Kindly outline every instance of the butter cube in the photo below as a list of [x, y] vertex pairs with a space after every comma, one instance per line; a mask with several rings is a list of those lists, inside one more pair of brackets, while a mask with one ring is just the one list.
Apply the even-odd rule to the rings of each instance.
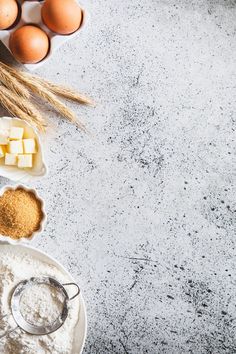
[[8, 145], [8, 152], [12, 154], [22, 154], [23, 152], [23, 147], [22, 140], [12, 140], [14, 141], [10, 141]]
[[0, 144], [0, 158], [4, 157], [6, 152], [5, 146], [1, 146]]
[[24, 128], [18, 127], [11, 127], [10, 132], [10, 139], [14, 140], [18, 140], [23, 138], [24, 130]]
[[5, 165], [17, 165], [17, 154], [12, 154], [6, 153], [5, 158]]
[[7, 145], [9, 141], [9, 132], [6, 130], [1, 129], [0, 132], [0, 145]]
[[23, 139], [23, 143], [24, 153], [27, 154], [35, 154], [37, 152], [36, 149], [36, 143], [34, 138], [31, 138], [27, 139]]
[[32, 154], [21, 154], [23, 155], [18, 155], [18, 168], [31, 168], [33, 165]]

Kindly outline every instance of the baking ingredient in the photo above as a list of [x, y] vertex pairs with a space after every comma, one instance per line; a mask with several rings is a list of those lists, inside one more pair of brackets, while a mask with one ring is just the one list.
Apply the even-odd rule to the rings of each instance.
[[95, 106], [95, 104], [93, 100], [82, 94], [81, 94], [74, 90], [66, 86], [60, 85], [55, 84], [45, 79], [35, 76], [31, 76], [33, 80], [34, 80], [42, 85], [50, 91], [57, 95], [75, 102], [89, 105], [94, 106]]
[[[79, 122], [75, 114], [64, 104], [56, 97], [59, 96], [83, 104], [93, 104], [93, 102], [88, 98], [74, 90], [63, 86], [64, 85], [57, 85], [33, 75], [13, 68], [1, 62], [0, 63], [0, 82], [5, 82], [7, 88], [0, 84], [0, 104], [13, 115], [22, 119], [23, 119], [36, 126], [39, 130], [44, 131], [46, 125], [45, 118], [40, 113], [35, 104], [35, 99], [32, 103], [29, 98], [25, 98], [25, 94], [21, 93], [20, 90], [16, 94], [17, 86], [16, 84], [10, 86], [9, 81], [9, 77], [6, 78], [3, 70], [7, 71], [8, 76], [12, 77], [12, 82], [16, 81], [29, 93], [32, 95], [38, 96], [49, 104], [64, 117], [73, 122], [82, 130], [87, 131], [83, 123]], [[3, 77], [1, 80], [1, 73]]]
[[75, 0], [46, 0], [42, 7], [42, 18], [45, 24], [48, 28], [54, 32], [64, 35], [70, 34], [78, 30], [81, 24], [82, 18], [82, 13], [81, 9], [78, 4]]
[[[27, 322], [32, 324], [36, 326], [48, 326], [52, 325], [57, 318], [62, 314], [63, 310], [65, 297], [61, 292], [54, 287], [47, 284], [34, 284], [25, 289], [25, 290], [22, 294], [20, 302], [20, 310], [23, 317]], [[48, 306], [44, 306], [45, 303]]]
[[24, 85], [20, 83], [17, 79], [13, 77], [3, 65], [1, 65], [0, 76], [0, 83], [5, 86], [1, 86], [1, 88], [4, 87], [9, 89], [9, 91], [23, 98], [27, 98], [28, 99], [30, 98], [30, 94], [28, 90], [24, 87]]
[[65, 117], [70, 121], [76, 123], [82, 129], [84, 128], [82, 124], [77, 121], [76, 115], [63, 104], [53, 93], [47, 90], [44, 86], [39, 83], [35, 83], [34, 80], [29, 79], [25, 78], [24, 81], [25, 85], [27, 86], [34, 92], [39, 96], [43, 98], [43, 99], [54, 107], [56, 111], [58, 111], [61, 115]]
[[39, 229], [43, 216], [41, 201], [36, 197], [34, 193], [19, 187], [20, 188], [14, 189], [10, 189], [4, 192], [4, 193], [0, 198], [0, 233], [1, 235], [10, 237], [14, 239], [19, 239], [23, 237], [27, 238], [31, 237], [33, 233]]
[[[28, 75], [25, 75], [21, 76], [21, 82], [25, 84], [33, 93], [42, 98], [52, 106], [53, 106], [55, 110], [65, 117], [70, 121], [76, 124], [80, 129], [85, 131], [86, 130], [84, 124], [78, 121], [76, 116], [73, 111], [72, 111], [64, 104], [58, 99], [56, 95], [43, 86], [41, 83], [37, 82], [29, 76]], [[14, 75], [18, 76], [18, 73]]]
[[26, 154], [35, 154], [37, 152], [35, 139], [34, 138], [30, 138], [28, 139], [23, 139], [23, 143], [24, 151]]
[[49, 39], [47, 35], [43, 30], [38, 27], [31, 25], [25, 25], [15, 30], [11, 35], [9, 43], [10, 49], [16, 59], [22, 63], [36, 63], [40, 61], [45, 58], [49, 50]]
[[[37, 154], [37, 146], [35, 138], [30, 137], [24, 138], [24, 128], [20, 127], [12, 126], [9, 131], [5, 129], [5, 130], [0, 131], [0, 159], [5, 156], [5, 165], [12, 166], [17, 166], [22, 169], [25, 168], [33, 168], [33, 154]], [[1, 141], [4, 143], [1, 145]]]
[[23, 137], [24, 132], [24, 128], [20, 127], [14, 127], [14, 126], [10, 128], [9, 138], [13, 140], [14, 139], [22, 139]]
[[5, 150], [5, 146], [1, 146], [0, 144], [0, 158], [4, 157], [6, 152]]
[[17, 95], [9, 89], [5, 87], [0, 85], [0, 100], [2, 101], [2, 105], [10, 112], [16, 117], [20, 117], [29, 123], [35, 125], [42, 131], [46, 130], [45, 129], [46, 124], [44, 119], [39, 111], [34, 104], [32, 104], [29, 100]]
[[0, 0], [0, 30], [3, 30], [8, 28], [13, 25], [17, 18], [18, 14], [18, 6], [16, 1], [14, 0]]
[[32, 154], [19, 154], [18, 157], [18, 168], [32, 168], [33, 164], [33, 159]]
[[9, 141], [8, 131], [3, 129], [1, 130], [0, 131], [0, 145], [7, 145]]
[[[17, 117], [33, 125], [38, 128], [41, 132], [45, 131], [45, 121], [41, 122], [28, 114], [29, 113], [25, 113], [25, 110], [28, 110], [28, 107], [24, 104], [24, 100], [20, 97], [17, 98], [17, 102], [18, 103], [14, 102], [14, 97], [11, 100], [10, 96], [14, 96], [16, 95], [12, 93], [11, 94], [10, 90], [3, 88], [3, 86], [0, 86], [0, 105], [6, 109], [9, 113], [15, 117]], [[31, 105], [30, 101], [27, 101], [27, 105]], [[6, 95], [6, 90], [8, 91]]]
[[12, 154], [6, 153], [5, 156], [5, 165], [8, 166], [13, 166], [17, 165], [17, 154]]
[[[28, 251], [18, 249], [14, 250], [11, 246], [6, 245], [1, 246], [0, 269], [0, 313], [5, 314], [10, 313], [9, 301], [12, 290], [20, 281], [34, 277], [49, 276], [55, 279], [61, 283], [66, 283], [71, 282], [70, 278], [53, 265], [46, 263], [33, 254]], [[50, 353], [57, 354], [72, 354], [76, 352], [72, 349], [75, 329], [78, 320], [79, 308], [80, 303], [78, 298], [71, 301], [67, 319], [62, 327], [55, 332], [49, 335], [40, 336], [30, 335], [22, 331], [18, 330], [8, 335], [9, 336], [0, 340], [0, 353], [3, 354], [37, 353], [42, 354]], [[27, 292], [23, 298], [22, 309], [23, 314], [30, 320], [35, 320], [39, 323], [43, 323], [45, 320], [52, 321], [55, 315], [54, 310], [60, 310], [60, 304], [56, 305], [54, 300], [49, 296], [47, 289], [41, 289], [45, 297], [39, 295], [36, 287], [32, 292]], [[3, 318], [0, 322], [0, 328], [6, 328], [15, 328], [15, 323], [11, 316], [8, 318]], [[48, 305], [48, 300], [52, 301], [53, 308]], [[35, 299], [39, 299], [40, 303], [38, 305]], [[31, 314], [29, 312], [30, 308], [33, 309]], [[73, 295], [71, 288], [71, 295]]]
[[22, 154], [23, 152], [23, 145], [22, 140], [12, 140], [14, 141], [9, 141], [8, 148], [8, 152], [11, 154]]

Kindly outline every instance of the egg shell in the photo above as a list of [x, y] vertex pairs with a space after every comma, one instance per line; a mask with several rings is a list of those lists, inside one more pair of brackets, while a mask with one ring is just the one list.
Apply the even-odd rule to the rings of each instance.
[[38, 27], [30, 25], [26, 25], [21, 27], [16, 30], [11, 34], [9, 43], [10, 49], [16, 59], [22, 63], [36, 63], [42, 60], [47, 54], [49, 50], [49, 39], [47, 35], [43, 30]]
[[12, 26], [16, 20], [18, 15], [18, 5], [16, 1], [17, 0], [0, 0], [0, 30], [3, 30], [8, 28]]
[[88, 11], [79, 3], [79, 0], [75, 0], [79, 6], [82, 12], [82, 21], [80, 26], [78, 30], [69, 35], [60, 35], [50, 30], [43, 22], [41, 16], [41, 9], [45, 1], [39, 1], [29, 0], [31, 1], [18, 0], [19, 6], [22, 10], [18, 12], [22, 15], [18, 15], [19, 21], [15, 22], [14, 26], [6, 30], [0, 30], [0, 41], [5, 45], [7, 49], [11, 52], [9, 45], [9, 39], [12, 33], [18, 28], [24, 25], [29, 24], [33, 24], [43, 29], [47, 34], [50, 39], [50, 47], [47, 55], [44, 59], [37, 63], [31, 64], [23, 64], [25, 68], [30, 71], [34, 71], [38, 69], [45, 63], [51, 59], [59, 47], [60, 48], [64, 44], [69, 41], [81, 34], [90, 20], [90, 15]]
[[64, 35], [70, 34], [78, 30], [81, 24], [82, 20], [82, 11], [78, 4], [75, 0], [46, 0], [43, 5], [41, 13], [42, 15], [42, 19], [44, 23], [51, 31]]

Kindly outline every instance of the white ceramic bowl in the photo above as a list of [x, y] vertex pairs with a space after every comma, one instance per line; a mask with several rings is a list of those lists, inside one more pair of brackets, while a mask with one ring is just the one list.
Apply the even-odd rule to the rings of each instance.
[[5, 117], [0, 117], [0, 129], [4, 129], [8, 130], [12, 126], [23, 127], [25, 132], [25, 136], [28, 137], [35, 138], [38, 146], [38, 151], [36, 155], [35, 153], [34, 160], [34, 164], [33, 168], [29, 169], [20, 169], [16, 166], [4, 166], [4, 159], [0, 159], [0, 176], [4, 177], [16, 182], [23, 183], [27, 183], [31, 180], [37, 178], [45, 176], [47, 173], [47, 168], [46, 164], [44, 160], [43, 150], [41, 140], [38, 134], [34, 128], [30, 124], [23, 120], [17, 118]]
[[79, 4], [80, 8], [82, 9], [83, 15], [82, 22], [78, 30], [73, 33], [69, 35], [60, 35], [53, 32], [48, 29], [43, 23], [41, 17], [41, 8], [44, 1], [28, 1], [18, 0], [22, 10], [21, 17], [20, 21], [14, 26], [9, 29], [5, 30], [0, 30], [0, 39], [10, 52], [9, 44], [9, 40], [11, 33], [15, 31], [18, 28], [26, 24], [34, 24], [38, 26], [44, 30], [47, 34], [50, 40], [50, 47], [48, 55], [44, 59], [38, 63], [34, 64], [23, 64], [28, 70], [32, 71], [37, 69], [51, 58], [57, 49], [61, 46], [66, 42], [74, 37], [83, 30], [88, 20], [88, 14], [83, 7]]
[[[76, 282], [70, 274], [65, 268], [62, 264], [57, 261], [52, 257], [43, 252], [42, 251], [30, 246], [22, 245], [15, 246], [4, 244], [0, 244], [0, 254], [3, 254], [5, 252], [15, 253], [19, 254], [21, 252], [27, 252], [31, 255], [44, 262], [48, 264], [51, 264], [59, 269], [67, 277], [70, 282]], [[82, 293], [80, 293], [79, 298], [79, 304], [80, 302], [79, 310], [79, 314], [78, 321], [75, 328], [74, 333], [74, 340], [72, 354], [82, 354], [84, 346], [87, 333], [87, 318], [86, 309]]]
[[14, 245], [22, 244], [23, 243], [28, 243], [34, 239], [38, 234], [42, 232], [45, 226], [47, 219], [46, 213], [45, 210], [45, 204], [42, 198], [40, 197], [35, 189], [29, 188], [23, 185], [19, 185], [13, 186], [8, 185], [3, 187], [0, 191], [0, 197], [8, 190], [15, 190], [19, 188], [23, 189], [34, 194], [37, 199], [41, 202], [42, 218], [40, 225], [38, 230], [33, 233], [30, 237], [23, 237], [19, 239], [14, 239], [8, 236], [4, 236], [0, 234], [0, 243], [8, 243]]

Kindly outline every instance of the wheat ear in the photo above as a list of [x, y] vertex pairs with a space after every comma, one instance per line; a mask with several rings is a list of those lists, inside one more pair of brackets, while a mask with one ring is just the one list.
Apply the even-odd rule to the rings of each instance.
[[83, 130], [86, 131], [86, 129], [83, 123], [80, 123], [77, 119], [76, 115], [51, 92], [48, 90], [42, 85], [36, 82], [26, 75], [23, 75], [11, 68], [9, 68], [11, 73], [15, 78], [19, 80], [26, 86], [35, 94], [42, 98], [46, 101], [58, 112], [63, 116], [73, 123], [77, 124], [78, 127]]
[[80, 103], [91, 105], [95, 106], [95, 103], [89, 98], [84, 95], [81, 94], [74, 90], [62, 85], [58, 85], [34, 75], [21, 71], [17, 71], [16, 69], [10, 67], [3, 63], [2, 62], [2, 66], [10, 73], [14, 76], [18, 76], [16, 77], [20, 80], [22, 80], [22, 77], [27, 77], [30, 79], [34, 80], [42, 85], [53, 93], [64, 98]]
[[74, 90], [62, 85], [58, 85], [50, 82], [50, 81], [40, 78], [36, 76], [33, 76], [32, 79], [34, 79], [36, 83], [37, 82], [38, 82], [44, 86], [49, 90], [55, 94], [66, 99], [83, 104], [91, 105], [94, 106], [95, 104], [91, 99], [79, 93]]
[[0, 86], [0, 92], [4, 95], [14, 103], [24, 112], [29, 116], [31, 117], [31, 118], [40, 129], [40, 130], [44, 131], [46, 126], [46, 122], [45, 121], [36, 107], [29, 101], [13, 93], [8, 89], [2, 86]]
[[[28, 84], [32, 91], [39, 96], [49, 103], [55, 110], [70, 121], [76, 124], [80, 129], [85, 131], [86, 129], [83, 123], [79, 122], [76, 116], [72, 110], [71, 110], [56, 97], [53, 93], [49, 91], [43, 86], [42, 85], [29, 80]], [[24, 81], [26, 85], [27, 85], [27, 81]]]
[[15, 78], [11, 75], [7, 69], [0, 64], [0, 82], [10, 89], [16, 94], [24, 98], [30, 98], [30, 94], [28, 90]]
[[14, 116], [18, 118], [20, 118], [30, 123], [36, 125], [40, 130], [40, 126], [33, 121], [31, 117], [26, 113], [19, 108], [16, 104], [12, 102], [12, 100], [5, 96], [4, 97], [4, 93], [1, 90], [1, 86], [0, 88], [0, 104], [10, 113]]

